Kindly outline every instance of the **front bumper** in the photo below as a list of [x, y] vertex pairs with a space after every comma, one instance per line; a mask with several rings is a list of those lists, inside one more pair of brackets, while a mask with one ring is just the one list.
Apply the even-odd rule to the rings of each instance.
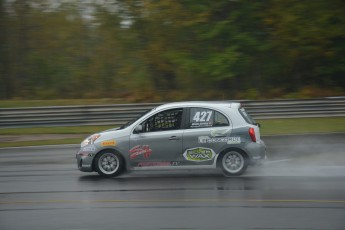
[[93, 152], [87, 151], [83, 151], [81, 148], [76, 155], [77, 163], [77, 165], [79, 170], [85, 172], [90, 172], [94, 171], [92, 166], [93, 164], [93, 160], [95, 156], [95, 153]]

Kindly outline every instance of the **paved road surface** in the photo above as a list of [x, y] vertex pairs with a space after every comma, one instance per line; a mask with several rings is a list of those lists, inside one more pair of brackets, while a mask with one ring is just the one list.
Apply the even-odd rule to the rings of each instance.
[[298, 137], [269, 137], [265, 138], [269, 148], [270, 160], [261, 167], [251, 167], [244, 176], [233, 178], [224, 178], [217, 172], [212, 171], [162, 172], [142, 172], [128, 173], [118, 178], [104, 179], [93, 173], [89, 174], [80, 172], [76, 169], [74, 155], [77, 149], [73, 146], [59, 147], [0, 149], [0, 229], [158, 229], [309, 229], [345, 229], [345, 169], [344, 134], [337, 135], [318, 135]]

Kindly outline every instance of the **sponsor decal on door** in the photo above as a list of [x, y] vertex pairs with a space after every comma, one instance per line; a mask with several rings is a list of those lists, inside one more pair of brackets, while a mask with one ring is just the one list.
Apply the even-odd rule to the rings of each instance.
[[199, 162], [203, 161], [207, 161], [211, 160], [215, 157], [215, 153], [212, 149], [200, 147], [196, 147], [198, 148], [194, 148], [188, 149], [186, 150], [183, 155], [186, 160], [191, 161], [195, 161]]
[[226, 137], [212, 138], [208, 136], [199, 136], [198, 139], [198, 143], [203, 144], [221, 143], [234, 144], [240, 144], [241, 142], [241, 137]]
[[139, 156], [142, 155], [144, 159], [145, 159], [149, 158], [152, 152], [152, 151], [149, 146], [150, 145], [137, 145], [130, 149], [130, 157], [131, 159], [135, 159]]

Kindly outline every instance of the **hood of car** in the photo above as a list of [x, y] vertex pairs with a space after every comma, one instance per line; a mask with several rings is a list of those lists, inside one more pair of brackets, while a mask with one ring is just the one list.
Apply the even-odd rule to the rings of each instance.
[[124, 129], [114, 128], [116, 129], [111, 129], [103, 131], [98, 134], [102, 135], [97, 139], [95, 143], [99, 143], [110, 140], [116, 140], [118, 138], [123, 137], [129, 135], [129, 133], [128, 129]]
[[119, 127], [110, 129], [102, 131], [101, 130], [101, 134], [104, 133], [115, 131], [119, 130], [121, 128]]

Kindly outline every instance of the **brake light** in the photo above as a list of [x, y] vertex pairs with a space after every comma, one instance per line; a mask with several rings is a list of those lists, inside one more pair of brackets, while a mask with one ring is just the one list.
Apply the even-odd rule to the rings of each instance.
[[257, 142], [256, 141], [255, 131], [254, 128], [249, 128], [249, 134], [253, 142]]

